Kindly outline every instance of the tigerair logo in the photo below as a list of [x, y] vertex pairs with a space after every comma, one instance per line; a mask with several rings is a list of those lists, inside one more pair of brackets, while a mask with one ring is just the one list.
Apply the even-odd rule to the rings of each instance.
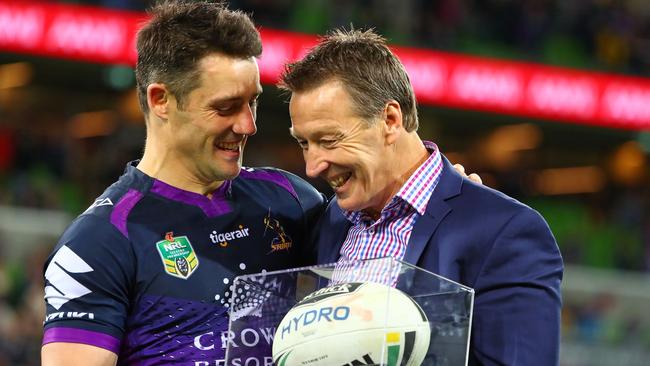
[[244, 227], [243, 225], [239, 225], [239, 229], [228, 232], [222, 233], [218, 233], [217, 231], [213, 231], [210, 235], [210, 239], [213, 244], [217, 244], [222, 247], [227, 247], [231, 241], [249, 236], [249, 228]]
[[268, 230], [272, 231], [275, 235], [271, 241], [271, 250], [267, 254], [282, 250], [289, 250], [292, 246], [292, 240], [290, 236], [286, 234], [284, 229], [280, 223], [277, 219], [271, 217], [271, 213], [270, 208], [267, 216], [263, 220], [265, 227], [264, 235], [265, 237]]

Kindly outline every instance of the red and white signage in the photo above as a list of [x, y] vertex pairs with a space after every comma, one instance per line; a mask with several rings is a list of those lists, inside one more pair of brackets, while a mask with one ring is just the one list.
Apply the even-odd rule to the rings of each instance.
[[1, 0], [0, 5], [0, 50], [4, 51], [28, 53], [47, 56], [68, 58], [82, 61], [134, 65], [136, 58], [134, 36], [140, 24], [147, 19], [144, 14], [137, 12], [120, 11], [101, 8], [50, 3], [17, 2]]
[[[524, 116], [544, 119], [635, 130], [650, 130], [650, 79], [581, 71], [556, 67], [475, 57], [414, 48], [392, 47], [407, 69], [420, 103]], [[135, 35], [138, 28], [148, 17], [143, 13], [64, 4], [0, 0], [0, 52], [15, 52], [111, 64], [134, 65], [136, 60]], [[286, 62], [298, 59], [317, 42], [316, 36], [269, 29], [260, 29], [263, 41], [264, 51], [259, 63], [262, 82], [275, 84]]]

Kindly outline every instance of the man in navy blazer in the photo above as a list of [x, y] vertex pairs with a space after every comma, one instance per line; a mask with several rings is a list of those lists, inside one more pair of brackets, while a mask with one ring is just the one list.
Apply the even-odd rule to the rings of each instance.
[[[462, 178], [445, 159], [441, 178], [427, 206], [426, 213], [415, 223], [403, 260], [475, 289], [475, 299], [469, 365], [557, 365], [559, 347], [560, 289], [563, 267], [557, 245], [547, 225], [537, 212], [499, 192]], [[322, 219], [317, 239], [318, 263], [332, 263], [339, 259], [341, 246], [351, 225], [334, 199], [329, 205]]]
[[475, 297], [469, 360], [469, 365], [558, 365], [559, 356], [560, 314], [561, 305], [560, 287], [563, 271], [562, 259], [553, 235], [543, 218], [531, 208], [499, 192], [466, 179], [456, 172], [434, 143], [421, 140], [417, 133], [418, 122], [414, 92], [402, 64], [386, 46], [384, 39], [371, 31], [337, 31], [328, 35], [300, 61], [288, 65], [279, 86], [291, 92], [290, 109], [292, 123], [291, 132], [302, 148], [308, 176], [324, 178], [337, 195], [330, 203], [316, 231], [318, 263], [392, 256], [473, 288]]

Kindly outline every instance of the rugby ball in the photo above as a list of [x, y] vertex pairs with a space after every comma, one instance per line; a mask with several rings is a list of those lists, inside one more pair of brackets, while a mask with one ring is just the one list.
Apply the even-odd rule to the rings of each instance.
[[395, 365], [420, 366], [425, 357], [429, 346], [430, 336], [430, 327], [426, 316], [420, 307], [412, 298], [401, 291], [388, 286], [369, 283], [344, 283], [320, 289], [308, 295], [293, 307], [284, 317], [275, 332], [272, 348], [273, 359], [276, 366], [321, 366], [344, 365]]

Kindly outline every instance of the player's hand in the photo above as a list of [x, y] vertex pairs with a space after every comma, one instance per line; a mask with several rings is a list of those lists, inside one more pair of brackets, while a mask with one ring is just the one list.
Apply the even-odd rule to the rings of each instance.
[[468, 175], [466, 174], [464, 166], [460, 164], [454, 164], [453, 166], [456, 171], [464, 177], [478, 184], [482, 184], [482, 180], [478, 174], [474, 173], [472, 173]]

